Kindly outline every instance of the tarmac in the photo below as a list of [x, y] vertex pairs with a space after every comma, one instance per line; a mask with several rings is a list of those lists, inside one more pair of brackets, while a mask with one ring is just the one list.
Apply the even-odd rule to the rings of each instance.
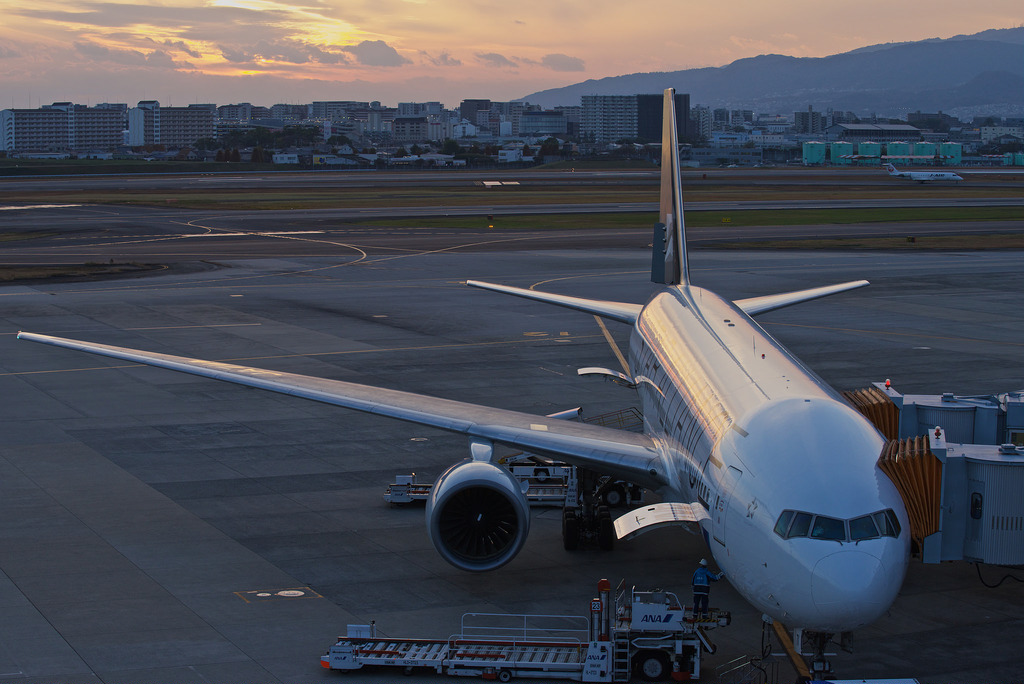
[[[422, 508], [388, 506], [381, 496], [395, 475], [413, 472], [427, 482], [468, 453], [462, 437], [261, 391], [14, 340], [22, 330], [341, 379], [543, 414], [580, 405], [591, 416], [635, 405], [635, 393], [599, 379], [576, 377], [578, 366], [616, 367], [616, 359], [594, 317], [465, 287], [462, 281], [474, 279], [640, 303], [652, 292], [646, 249], [562, 250], [414, 253], [361, 260], [309, 256], [226, 260], [216, 270], [115, 281], [0, 286], [0, 681], [64, 683], [395, 681], [398, 670], [337, 674], [321, 669], [318, 658], [349, 623], [375, 622], [381, 632], [395, 636], [444, 637], [456, 632], [465, 611], [585, 615], [600, 578], [687, 594], [690, 573], [707, 551], [701, 540], [681, 530], [659, 530], [607, 551], [563, 551], [558, 509], [535, 509], [530, 538], [520, 556], [497, 572], [470, 575], [445, 564], [427, 540]], [[906, 393], [993, 393], [1024, 388], [1024, 255], [1020, 252], [696, 252], [690, 257], [694, 282], [735, 299], [867, 277], [872, 287], [764, 315], [761, 324], [836, 388], [850, 389], [888, 378]], [[1022, 570], [913, 562], [898, 601], [883, 619], [855, 634], [855, 651], [831, 658], [841, 679], [915, 677], [924, 682], [1020, 682], [1024, 659], [1024, 586], [1014, 578], [991, 590], [982, 584]], [[705, 681], [717, 680], [716, 668], [763, 649], [761, 617], [723, 581], [714, 586], [711, 604], [733, 612], [733, 625], [711, 633], [719, 651], [704, 660]], [[629, 331], [609, 322], [614, 341], [625, 350]], [[793, 681], [793, 671], [780, 660], [778, 681]], [[444, 681], [443, 676], [417, 675], [411, 681]]]

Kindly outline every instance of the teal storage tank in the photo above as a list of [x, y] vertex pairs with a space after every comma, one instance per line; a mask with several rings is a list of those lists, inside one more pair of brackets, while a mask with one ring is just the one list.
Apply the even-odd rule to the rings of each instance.
[[830, 148], [830, 163], [834, 165], [849, 165], [853, 162], [848, 156], [853, 154], [854, 148], [852, 143], [844, 141], [831, 143]]
[[945, 142], [939, 146], [939, 154], [943, 159], [943, 163], [947, 165], [958, 165], [962, 164], [962, 147], [961, 143]]
[[869, 157], [869, 158], [859, 160], [859, 165], [874, 166], [879, 166], [881, 163], [881, 153], [882, 147], [880, 143], [872, 142], [868, 141], [859, 143], [857, 153], [862, 156]]
[[826, 155], [826, 145], [822, 142], [805, 142], [803, 145], [803, 164], [806, 166], [818, 166], [824, 164]]
[[911, 145], [906, 142], [891, 142], [886, 144], [886, 154], [891, 158], [887, 160], [897, 166], [907, 164], [910, 160], [897, 158], [900, 157], [908, 157], [913, 154]]
[[936, 154], [936, 147], [935, 143], [929, 142], [916, 142], [913, 147], [915, 157], [922, 157], [915, 160], [915, 164], [930, 165], [934, 163], [934, 158]]

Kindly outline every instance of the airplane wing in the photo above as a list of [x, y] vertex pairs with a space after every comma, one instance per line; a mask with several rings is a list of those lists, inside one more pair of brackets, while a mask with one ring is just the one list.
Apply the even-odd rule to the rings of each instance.
[[838, 293], [866, 286], [870, 284], [866, 279], [832, 285], [785, 293], [735, 300], [734, 304], [746, 313], [751, 316]]
[[25, 332], [19, 332], [18, 338], [254, 387], [460, 433], [475, 439], [496, 442], [533, 453], [560, 459], [652, 488], [663, 485], [657, 443], [647, 435], [570, 421], [341, 381], [131, 349]]

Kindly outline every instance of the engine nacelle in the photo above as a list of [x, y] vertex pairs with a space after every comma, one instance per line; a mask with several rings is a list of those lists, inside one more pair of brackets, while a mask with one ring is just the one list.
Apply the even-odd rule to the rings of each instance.
[[507, 563], [519, 552], [526, 540], [530, 523], [530, 507], [521, 485], [506, 468], [488, 461], [466, 460], [452, 466], [437, 479], [426, 505], [426, 518], [429, 536], [437, 551], [450, 563], [461, 569], [478, 572], [496, 569]]

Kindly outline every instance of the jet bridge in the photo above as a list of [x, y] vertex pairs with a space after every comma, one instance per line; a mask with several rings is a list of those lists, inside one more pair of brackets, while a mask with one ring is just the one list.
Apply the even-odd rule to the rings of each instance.
[[1024, 563], [1024, 468], [1024, 398], [1019, 391], [1001, 395], [961, 397], [949, 393], [936, 396], [899, 394], [887, 383], [843, 394], [890, 439], [879, 459], [879, 466], [892, 480], [904, 498], [911, 524], [911, 535], [924, 562], [934, 563], [956, 560], [1008, 565]]

